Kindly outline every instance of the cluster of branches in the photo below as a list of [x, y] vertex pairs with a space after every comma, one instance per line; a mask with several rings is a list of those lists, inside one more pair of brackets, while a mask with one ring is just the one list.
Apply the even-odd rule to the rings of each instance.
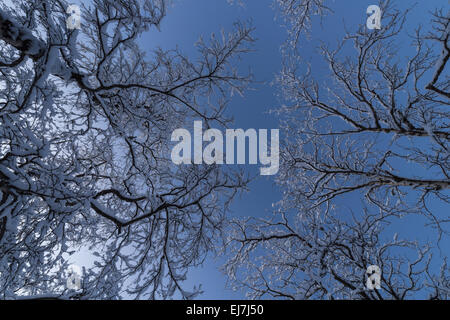
[[[243, 91], [250, 80], [250, 75], [240, 75], [233, 67], [236, 57], [247, 51], [252, 41], [251, 28], [237, 23], [233, 32], [198, 43], [198, 58], [194, 63], [178, 50], [167, 51], [156, 48], [150, 57], [146, 57], [138, 45], [139, 36], [150, 28], [158, 28], [166, 13], [165, 0], [96, 0], [81, 7], [81, 29], [69, 30], [66, 23], [68, 3], [60, 0], [39, 0], [0, 4], [0, 299], [41, 298], [113, 299], [122, 297], [133, 298], [169, 298], [176, 294], [184, 298], [192, 298], [201, 291], [199, 287], [190, 292], [181, 286], [189, 267], [200, 264], [221, 231], [229, 201], [247, 182], [241, 175], [212, 166], [173, 166], [170, 160], [169, 141], [172, 130], [200, 117], [206, 122], [228, 123], [223, 113], [229, 91]], [[96, 256], [94, 267], [84, 271], [80, 291], [66, 288], [67, 269], [70, 255], [80, 249], [87, 249]]]
[[[450, 81], [445, 71], [450, 55], [450, 15], [442, 10], [437, 10], [432, 17], [432, 30], [425, 34], [418, 27], [407, 50], [397, 45], [405, 36], [404, 26], [407, 13], [396, 10], [389, 1], [382, 2], [382, 29], [372, 31], [361, 25], [356, 32], [347, 32], [335, 49], [322, 44], [318, 51], [329, 71], [325, 81], [317, 81], [319, 65], [301, 68], [307, 64], [297, 46], [299, 37], [310, 31], [312, 16], [332, 13], [323, 0], [278, 0], [290, 27], [290, 37], [285, 52], [285, 65], [277, 79], [288, 105], [279, 110], [287, 137], [281, 156], [282, 162], [278, 181], [285, 194], [272, 219], [235, 220], [231, 225], [233, 232], [227, 243], [234, 254], [224, 268], [236, 285], [246, 287], [251, 298], [278, 297], [296, 299], [339, 298], [374, 299], [398, 299], [415, 298], [448, 299], [450, 295], [450, 277], [445, 254], [438, 245], [448, 236], [450, 173], [450, 136], [449, 127]], [[399, 238], [387, 231], [386, 225], [398, 223], [415, 225], [412, 215], [419, 215], [427, 226], [425, 233], [434, 234], [429, 244]], [[382, 269], [381, 289], [370, 291], [366, 286], [368, 265], [377, 265]], [[342, 203], [353, 200], [353, 210], [346, 208]], [[435, 260], [441, 264], [440, 273]]]

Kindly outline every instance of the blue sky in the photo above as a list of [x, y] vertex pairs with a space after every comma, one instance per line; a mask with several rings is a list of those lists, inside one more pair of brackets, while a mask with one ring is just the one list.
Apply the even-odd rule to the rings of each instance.
[[[188, 55], [196, 56], [194, 44], [202, 34], [206, 40], [212, 32], [218, 33], [223, 29], [232, 31], [233, 23], [238, 20], [245, 21], [250, 21], [255, 28], [254, 36], [257, 40], [254, 47], [255, 51], [244, 56], [240, 63], [240, 67], [245, 73], [250, 67], [257, 83], [252, 84], [253, 90], [247, 91], [244, 97], [234, 97], [228, 107], [228, 113], [234, 117], [233, 128], [242, 128], [269, 129], [278, 127], [277, 120], [267, 112], [279, 104], [274, 88], [270, 84], [281, 67], [281, 58], [279, 48], [285, 38], [283, 29], [274, 19], [274, 11], [271, 7], [272, 1], [268, 0], [248, 1], [244, 7], [228, 4], [226, 0], [177, 0], [169, 11], [161, 26], [161, 32], [152, 32], [144, 37], [143, 45], [146, 50], [151, 50], [156, 43], [167, 50], [177, 46]], [[250, 191], [237, 198], [233, 206], [232, 216], [250, 216], [267, 214], [273, 202], [279, 200], [280, 194], [270, 177], [258, 177], [250, 186]], [[198, 298], [205, 299], [239, 299], [245, 296], [240, 292], [234, 292], [226, 287], [226, 278], [218, 269], [224, 260], [208, 259], [202, 267], [191, 271], [187, 283], [188, 288], [200, 282], [205, 293]], [[259, 169], [259, 165], [246, 167], [251, 174], [256, 175]]]
[[[255, 51], [244, 56], [239, 66], [244, 72], [251, 68], [257, 82], [251, 86], [254, 90], [246, 92], [245, 97], [233, 97], [227, 111], [235, 118], [233, 128], [246, 128], [265, 129], [278, 128], [278, 120], [266, 112], [280, 105], [277, 88], [270, 85], [281, 66], [280, 46], [286, 38], [285, 30], [281, 26], [281, 19], [275, 20], [276, 12], [272, 6], [274, 0], [245, 0], [245, 6], [231, 5], [225, 0], [174, 0], [166, 18], [162, 22], [161, 31], [153, 30], [144, 35], [141, 42], [143, 49], [150, 52], [157, 46], [167, 49], [178, 47], [189, 56], [195, 57], [194, 44], [202, 34], [206, 40], [212, 32], [218, 33], [221, 29], [230, 30], [236, 20], [247, 21], [251, 20], [255, 30], [254, 36], [257, 40], [254, 47]], [[322, 26], [316, 21], [311, 43], [300, 44], [304, 58], [310, 58], [312, 66], [320, 64], [315, 51], [314, 43], [320, 40], [332, 45], [343, 36], [344, 26], [351, 30], [355, 30], [359, 24], [365, 24], [367, 17], [366, 8], [378, 1], [368, 0], [329, 1], [334, 14], [326, 18]], [[272, 204], [280, 199], [280, 192], [274, 184], [272, 177], [260, 177], [250, 185], [250, 191], [234, 202], [232, 216], [263, 216], [268, 214]], [[200, 299], [239, 299], [244, 297], [243, 292], [234, 292], [226, 288], [226, 278], [218, 269], [224, 260], [208, 259], [203, 267], [191, 271], [188, 282], [188, 288], [201, 282], [204, 292]], [[416, 4], [406, 23], [406, 29], [412, 35], [417, 24], [429, 21], [429, 11], [436, 7], [447, 5], [447, 0], [420, 1], [402, 0], [394, 2], [397, 8], [402, 9]], [[412, 233], [420, 230], [420, 222], [402, 227]], [[257, 174], [259, 166], [249, 166], [245, 168], [252, 174]], [[404, 38], [399, 44], [407, 47], [409, 39]], [[400, 56], [408, 52], [399, 51]], [[281, 140], [284, 132], [280, 132]]]

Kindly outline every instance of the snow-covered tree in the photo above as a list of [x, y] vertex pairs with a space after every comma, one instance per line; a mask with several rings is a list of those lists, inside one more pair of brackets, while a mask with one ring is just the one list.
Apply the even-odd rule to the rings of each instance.
[[[239, 75], [234, 66], [237, 56], [246, 52], [252, 41], [251, 28], [237, 23], [233, 31], [197, 43], [198, 55], [193, 62], [179, 50], [166, 51], [158, 48], [146, 56], [139, 46], [139, 37], [150, 28], [158, 28], [166, 13], [166, 0], [96, 0], [80, 5], [81, 27], [76, 29], [72, 10], [64, 0], [20, 0], [0, 3], [0, 299], [33, 298], [77, 298], [81, 299], [150, 298], [168, 298], [177, 294], [190, 299], [200, 292], [200, 288], [188, 291], [182, 285], [188, 268], [200, 264], [220, 233], [228, 204], [233, 197], [246, 183], [242, 175], [213, 166], [174, 166], [170, 159], [170, 137], [173, 130], [199, 118], [208, 124], [226, 124], [229, 120], [222, 115], [230, 92], [241, 92], [249, 82], [249, 75]], [[80, 289], [66, 288], [70, 255], [80, 249], [86, 250], [95, 256], [95, 267], [84, 271]]]
[[[285, 65], [277, 79], [287, 103], [278, 111], [283, 122], [286, 140], [281, 152], [282, 161], [278, 182], [284, 193], [273, 218], [234, 220], [231, 225], [233, 231], [227, 243], [234, 253], [224, 268], [236, 285], [246, 288], [251, 298], [276, 297], [296, 299], [404, 299], [413, 297], [439, 299], [450, 299], [450, 274], [446, 261], [447, 255], [440, 245], [448, 241], [449, 231], [450, 148], [449, 113], [450, 84], [448, 74], [450, 19], [447, 11], [437, 10], [431, 19], [432, 31], [423, 31], [418, 27], [407, 50], [396, 45], [409, 34], [403, 28], [407, 12], [399, 12], [388, 0], [381, 4], [383, 26], [378, 30], [368, 30], [364, 24], [354, 32], [347, 32], [337, 46], [322, 45], [318, 53], [325, 64], [309, 66], [298, 45], [301, 37], [313, 36], [311, 20], [315, 15], [323, 19], [333, 11], [326, 7], [327, 1], [299, 0], [278, 0], [290, 28], [289, 39], [283, 50]], [[399, 225], [415, 225], [422, 220], [425, 235], [429, 234], [429, 243], [395, 234], [392, 229]], [[378, 265], [382, 272], [380, 290], [368, 290], [366, 269], [371, 265]], [[324, 70], [330, 71], [324, 78], [318, 79]]]

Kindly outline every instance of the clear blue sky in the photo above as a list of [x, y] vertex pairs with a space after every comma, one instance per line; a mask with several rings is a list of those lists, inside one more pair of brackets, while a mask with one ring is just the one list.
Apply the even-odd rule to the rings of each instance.
[[[195, 56], [194, 44], [202, 34], [207, 39], [211, 32], [220, 32], [221, 28], [231, 30], [233, 22], [237, 20], [246, 21], [250, 19], [256, 29], [254, 35], [257, 39], [255, 46], [256, 51], [245, 56], [240, 65], [244, 72], [250, 67], [259, 83], [253, 85], [254, 91], [247, 92], [244, 98], [236, 97], [232, 99], [228, 111], [235, 119], [234, 128], [278, 128], [277, 119], [266, 112], [281, 105], [277, 95], [276, 87], [269, 85], [281, 66], [280, 46], [285, 39], [285, 31], [281, 26], [281, 19], [274, 20], [276, 13], [272, 8], [273, 0], [247, 0], [244, 7], [228, 4], [227, 0], [173, 0], [174, 5], [169, 11], [161, 26], [161, 32], [151, 31], [142, 38], [142, 45], [145, 50], [151, 51], [157, 46], [167, 49], [178, 47], [188, 55]], [[355, 30], [359, 24], [364, 24], [367, 18], [366, 9], [369, 5], [378, 3], [373, 0], [338, 0], [329, 2], [335, 13], [324, 21], [323, 27], [316, 25], [312, 40], [320, 40], [334, 44], [343, 35], [344, 23], [351, 30]], [[249, 186], [252, 190], [234, 203], [232, 216], [262, 216], [268, 214], [272, 203], [280, 200], [280, 192], [274, 184], [272, 178], [259, 178]], [[223, 261], [208, 259], [203, 267], [190, 272], [187, 289], [194, 284], [201, 283], [205, 292], [200, 299], [239, 299], [244, 297], [243, 292], [234, 292], [225, 288], [226, 278], [218, 269]], [[407, 0], [395, 1], [397, 8], [402, 9], [416, 4], [405, 25], [411, 35], [418, 23], [429, 21], [429, 12], [432, 8], [448, 5], [448, 0], [415, 1]], [[306, 42], [302, 48], [304, 56], [311, 57], [313, 68], [316, 60], [314, 46]], [[408, 230], [413, 233], [420, 230], [420, 223], [404, 226], [404, 230]], [[254, 174], [258, 171], [259, 165], [245, 168]], [[404, 38], [406, 46], [410, 40]]]

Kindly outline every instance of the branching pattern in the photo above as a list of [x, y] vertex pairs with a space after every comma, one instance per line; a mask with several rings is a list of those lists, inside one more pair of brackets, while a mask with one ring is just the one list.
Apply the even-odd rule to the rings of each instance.
[[[229, 120], [222, 116], [230, 92], [242, 92], [250, 79], [249, 75], [240, 75], [233, 66], [236, 57], [247, 51], [252, 41], [251, 28], [237, 23], [234, 32], [198, 42], [199, 58], [194, 63], [178, 50], [168, 51], [157, 49], [147, 58], [137, 44], [138, 37], [149, 28], [158, 28], [166, 13], [166, 3], [162, 0], [96, 0], [81, 8], [82, 20], [81, 29], [68, 30], [66, 24], [68, 3], [58, 0], [17, 1], [13, 8], [2, 3], [0, 10], [0, 298], [66, 298], [89, 299], [144, 298], [168, 298], [176, 294], [189, 299], [201, 292], [199, 287], [190, 292], [181, 286], [188, 268], [200, 264], [221, 231], [229, 201], [247, 183], [243, 175], [211, 166], [174, 166], [170, 161], [170, 132], [195, 118], [202, 118], [204, 122], [226, 124]], [[68, 290], [65, 284], [68, 257], [80, 248], [90, 250], [97, 258], [94, 268], [84, 271], [81, 290]]]
[[[285, 65], [277, 80], [288, 103], [279, 111], [287, 138], [281, 153], [282, 165], [277, 179], [285, 194], [272, 219], [235, 221], [230, 226], [233, 231], [227, 244], [234, 254], [224, 268], [237, 285], [246, 287], [251, 298], [276, 297], [296, 299], [354, 299], [404, 299], [414, 297], [449, 299], [449, 269], [444, 258], [440, 275], [433, 273], [431, 266], [434, 244], [399, 239], [385, 230], [393, 221], [419, 215], [436, 234], [437, 242], [448, 240], [448, 209], [450, 182], [449, 81], [448, 74], [450, 19], [447, 12], [436, 10], [432, 24], [434, 29], [426, 35], [418, 27], [406, 53], [397, 44], [402, 35], [407, 12], [396, 11], [390, 1], [381, 3], [383, 28], [372, 31], [363, 26], [354, 32], [347, 32], [335, 49], [322, 44], [319, 51], [329, 71], [325, 81], [317, 81], [315, 71], [319, 66], [309, 67], [298, 50], [286, 50]], [[296, 38], [309, 31], [312, 14], [323, 15], [318, 8], [325, 9], [323, 1], [279, 1], [289, 18], [300, 22], [289, 29], [295, 39], [286, 46], [297, 46]], [[368, 291], [365, 286], [366, 267], [377, 264], [382, 270], [382, 290]], [[363, 213], [352, 212], [341, 205], [344, 200], [359, 198], [361, 203], [347, 204], [353, 208], [361, 207]]]

